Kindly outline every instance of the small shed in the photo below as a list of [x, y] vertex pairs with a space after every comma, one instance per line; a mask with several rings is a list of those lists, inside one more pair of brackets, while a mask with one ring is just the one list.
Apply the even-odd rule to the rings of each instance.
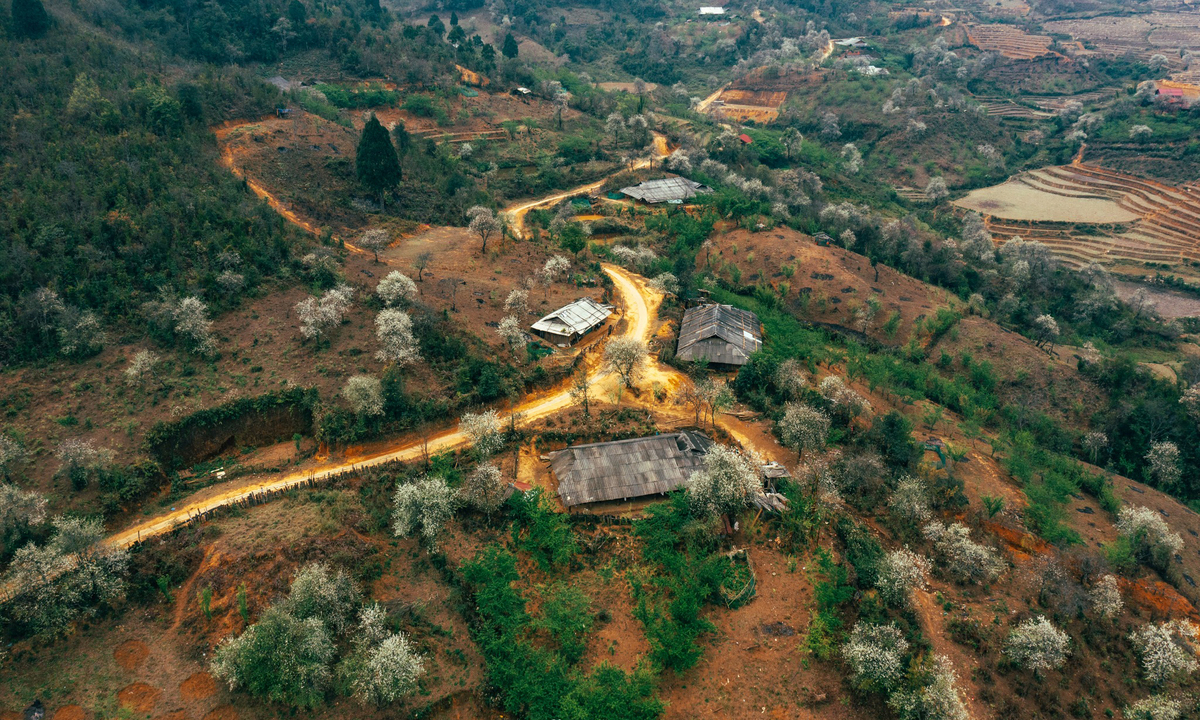
[[599, 502], [625, 500], [670, 492], [686, 483], [691, 473], [699, 468], [712, 442], [707, 436], [695, 431], [682, 432], [610, 442], [574, 446], [550, 455], [550, 466], [557, 480], [560, 499], [566, 507]]
[[562, 347], [566, 347], [602, 324], [612, 313], [612, 306], [599, 303], [587, 296], [554, 311], [533, 324], [532, 329], [534, 333]]
[[762, 347], [761, 327], [758, 318], [754, 313], [727, 305], [711, 304], [686, 309], [681, 323], [677, 353], [679, 359], [691, 361], [705, 360], [713, 365], [740, 366], [747, 363], [750, 355]]
[[743, 133], [738, 136], [738, 138], [742, 143], [747, 145], [752, 144], [753, 141], [751, 137]]
[[818, 232], [814, 237], [815, 242], [822, 247], [827, 247], [833, 245], [833, 238], [826, 233], [822, 232]]
[[649, 204], [682, 202], [699, 194], [703, 194], [712, 192], [711, 188], [700, 183], [681, 177], [671, 177], [662, 179], [646, 181], [634, 186], [622, 188], [620, 192], [626, 196]]

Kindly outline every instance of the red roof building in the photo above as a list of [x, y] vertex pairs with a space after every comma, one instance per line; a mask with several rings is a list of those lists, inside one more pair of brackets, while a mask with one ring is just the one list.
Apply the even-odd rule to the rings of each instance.
[[752, 144], [752, 138], [745, 134], [738, 135], [739, 140], [745, 144]]

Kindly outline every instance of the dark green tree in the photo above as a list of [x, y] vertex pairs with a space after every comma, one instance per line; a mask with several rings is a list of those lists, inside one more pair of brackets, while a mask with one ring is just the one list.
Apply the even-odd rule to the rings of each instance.
[[453, 27], [457, 27], [459, 24], [459, 19], [455, 11], [452, 11], [450, 17], [450, 25]]
[[392, 137], [396, 153], [398, 157], [402, 158], [410, 151], [412, 144], [412, 140], [411, 136], [407, 131], [402, 120], [397, 122], [392, 132]]
[[460, 25], [453, 25], [447, 37], [447, 40], [452, 43], [458, 43], [460, 44], [465, 42], [467, 37], [465, 32]]
[[509, 59], [515, 59], [518, 55], [518, 46], [512, 34], [507, 33], [502, 48], [502, 52], [503, 56]]
[[494, 48], [491, 44], [484, 44], [481, 50], [481, 59], [489, 66], [493, 65], [495, 61], [495, 56], [496, 56]]
[[431, 15], [427, 25], [427, 27], [433, 30], [439, 38], [443, 37], [446, 31], [443, 23], [437, 15]]
[[11, 13], [14, 30], [19, 37], [35, 38], [44, 35], [49, 28], [51, 20], [41, 0], [12, 0]]
[[381, 206], [384, 204], [386, 191], [396, 186], [401, 178], [401, 169], [397, 155], [388, 133], [376, 117], [372, 115], [365, 125], [357, 147], [356, 160], [356, 169], [359, 181], [370, 190], [379, 194]]
[[307, 10], [303, 3], [298, 0], [291, 0], [288, 9], [288, 16], [294, 30], [298, 32], [307, 23]]

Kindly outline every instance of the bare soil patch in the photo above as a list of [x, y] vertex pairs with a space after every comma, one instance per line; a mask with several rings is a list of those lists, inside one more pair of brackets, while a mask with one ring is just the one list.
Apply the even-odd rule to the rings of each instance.
[[160, 690], [146, 683], [136, 682], [127, 686], [118, 693], [117, 698], [120, 705], [134, 712], [148, 714], [152, 712], [161, 694]]
[[121, 667], [127, 670], [136, 670], [145, 660], [149, 653], [149, 650], [145, 644], [138, 640], [128, 640], [116, 648], [113, 654], [114, 658]]
[[223, 705], [212, 710], [205, 714], [202, 720], [238, 720], [239, 715], [237, 709], [230, 705]]
[[182, 698], [186, 701], [192, 701], [206, 699], [216, 692], [217, 686], [213, 677], [208, 672], [202, 671], [192, 675], [180, 685], [179, 691]]
[[84, 709], [78, 705], [67, 705], [57, 709], [52, 716], [52, 720], [84, 720], [86, 713]]
[[1046, 222], [1125, 223], [1138, 220], [1139, 216], [1121, 207], [1114, 200], [1095, 198], [1075, 197], [1053, 194], [1029, 186], [1015, 180], [1010, 180], [1000, 185], [975, 190], [953, 204], [991, 216], [1009, 219]]

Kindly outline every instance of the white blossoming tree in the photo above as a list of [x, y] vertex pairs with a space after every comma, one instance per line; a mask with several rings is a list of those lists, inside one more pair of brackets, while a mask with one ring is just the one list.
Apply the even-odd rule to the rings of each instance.
[[705, 455], [702, 468], [692, 473], [687, 483], [687, 493], [690, 504], [696, 514], [713, 516], [734, 513], [749, 505], [754, 495], [762, 493], [762, 475], [758, 465], [753, 459], [730, 447], [718, 444], [711, 446]]
[[157, 380], [157, 365], [160, 359], [157, 353], [147, 349], [143, 349], [135, 354], [124, 371], [125, 384], [135, 387], [144, 387], [147, 382]]
[[351, 689], [354, 697], [364, 704], [382, 706], [389, 704], [416, 691], [419, 678], [424, 674], [424, 662], [407, 636], [401, 632], [389, 635], [377, 644], [363, 648], [351, 682]]
[[1046, 618], [1041, 616], [1024, 621], [1012, 630], [1005, 641], [1004, 650], [1006, 657], [1025, 669], [1038, 673], [1042, 671], [1061, 667], [1070, 653], [1070, 638], [1066, 633], [1056, 627]]
[[955, 686], [957, 677], [951, 662], [945, 655], [938, 655], [927, 661], [926, 667], [928, 682], [918, 689], [906, 689], [895, 692], [889, 697], [888, 704], [902, 720], [969, 720], [970, 717]]
[[802, 457], [806, 451], [814, 451], [824, 448], [828, 437], [831, 421], [825, 413], [806, 404], [793, 402], [786, 405], [783, 415], [775, 426], [783, 444], [795, 450]]
[[1152, 695], [1125, 708], [1125, 719], [1130, 720], [1177, 720], [1182, 716], [1183, 706], [1181, 701], [1165, 695]]
[[619, 376], [621, 390], [633, 387], [641, 371], [647, 356], [647, 348], [644, 342], [634, 338], [621, 337], [609, 341], [605, 347], [604, 358], [605, 365]]
[[861, 688], [886, 692], [894, 689], [904, 676], [905, 668], [904, 658], [909, 646], [902, 633], [895, 625], [878, 625], [860, 620], [852, 630], [848, 641], [842, 648], [843, 655], [854, 672], [854, 682]]
[[380, 347], [376, 354], [377, 360], [400, 367], [404, 367], [421, 360], [419, 344], [413, 333], [413, 326], [410, 316], [403, 311], [389, 308], [382, 311], [376, 316], [376, 337]]
[[808, 383], [808, 375], [799, 361], [790, 358], [778, 364], [773, 379], [774, 383], [781, 393], [790, 399], [798, 399]]
[[490, 457], [503, 446], [504, 440], [500, 419], [495, 410], [489, 410], [477, 414], [469, 413], [464, 414], [460, 420], [459, 429], [466, 437], [479, 456], [483, 458]]
[[1193, 673], [1197, 668], [1196, 654], [1199, 628], [1187, 619], [1177, 619], [1171, 621], [1146, 625], [1130, 634], [1130, 639], [1140, 656], [1145, 679], [1151, 684], [1158, 685]]
[[347, 285], [342, 285], [324, 292], [320, 298], [309, 297], [296, 304], [295, 310], [300, 321], [301, 334], [306, 338], [315, 339], [323, 337], [340, 325], [353, 299], [354, 289]]
[[376, 294], [386, 306], [391, 307], [406, 305], [412, 302], [418, 294], [418, 289], [416, 284], [410, 277], [398, 271], [391, 271], [378, 284], [376, 288]]
[[1100, 577], [1089, 592], [1089, 598], [1093, 609], [1100, 618], [1107, 620], [1111, 620], [1115, 618], [1122, 612], [1123, 602], [1119, 589], [1117, 578], [1110, 574]]
[[1168, 567], [1171, 558], [1183, 548], [1183, 540], [1179, 534], [1172, 532], [1164, 520], [1153, 510], [1140, 506], [1124, 506], [1118, 512], [1117, 531], [1123, 540], [1127, 542], [1136, 560], [1155, 568], [1164, 569]]
[[888, 553], [879, 564], [876, 582], [876, 588], [884, 602], [895, 607], [902, 607], [909, 604], [912, 592], [925, 586], [930, 569], [930, 563], [928, 559], [904, 548]]
[[467, 503], [484, 513], [490, 515], [498, 510], [505, 500], [505, 492], [508, 486], [499, 468], [490, 462], [478, 464], [473, 472], [467, 476], [463, 488], [463, 493]]
[[377, 378], [367, 375], [354, 375], [347, 380], [342, 395], [358, 415], [367, 417], [383, 415], [384, 410], [384, 401], [381, 382]]
[[925, 525], [922, 531], [923, 535], [932, 542], [943, 562], [939, 565], [951, 576], [962, 582], [986, 583], [995, 580], [1007, 566], [995, 550], [970, 540], [970, 530], [958, 522], [947, 526], [937, 520]]
[[894, 517], [905, 523], [914, 525], [927, 521], [932, 514], [927, 483], [921, 478], [905, 475], [898, 482], [888, 502], [889, 509]]
[[458, 499], [454, 490], [449, 487], [442, 477], [425, 476], [411, 483], [403, 483], [399, 484], [394, 495], [393, 530], [396, 537], [408, 537], [418, 533], [431, 547], [436, 547], [437, 538], [447, 522], [452, 518], [457, 507]]
[[1153, 442], [1145, 457], [1148, 474], [1157, 487], [1169, 489], [1178, 484], [1182, 476], [1180, 448], [1174, 443], [1169, 441]]
[[389, 234], [386, 230], [379, 228], [374, 228], [364, 231], [355, 244], [360, 248], [366, 251], [373, 253], [375, 263], [379, 262], [379, 252], [386, 250], [391, 241]]

